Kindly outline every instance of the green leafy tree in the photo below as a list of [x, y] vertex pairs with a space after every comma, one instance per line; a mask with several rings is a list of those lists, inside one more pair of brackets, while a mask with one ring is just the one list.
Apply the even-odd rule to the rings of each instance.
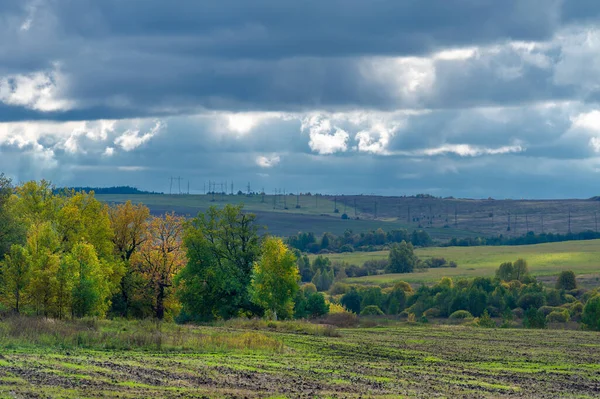
[[72, 303], [71, 307], [73, 316], [77, 317], [92, 316], [104, 316], [110, 304], [109, 299], [114, 287], [111, 283], [111, 276], [113, 272], [110, 268], [111, 264], [102, 264], [97, 255], [94, 246], [84, 243], [77, 243], [63, 261], [65, 273], [72, 277], [69, 279], [65, 279], [68, 283], [72, 290]]
[[267, 237], [262, 244], [262, 253], [259, 261], [255, 263], [251, 286], [252, 300], [258, 305], [272, 312], [274, 319], [277, 320], [278, 314], [283, 318], [291, 317], [293, 310], [293, 299], [299, 287], [298, 284], [300, 279], [295, 257], [293, 253], [289, 250], [281, 239], [273, 237]]
[[313, 318], [323, 316], [329, 312], [329, 305], [325, 300], [325, 296], [321, 293], [312, 293], [307, 296], [306, 305], [306, 311], [309, 317]]
[[243, 212], [241, 206], [226, 205], [222, 210], [212, 207], [205, 213], [201, 213], [187, 224], [184, 236], [184, 243], [187, 253], [187, 263], [177, 278], [179, 298], [182, 304], [185, 316], [191, 319], [200, 320], [235, 317], [244, 314], [259, 314], [263, 311], [251, 301], [249, 290], [254, 263], [259, 259], [260, 251], [258, 228], [255, 215]]
[[582, 321], [587, 328], [594, 330], [600, 331], [600, 295], [596, 295], [587, 301], [584, 307], [582, 317]]
[[403, 241], [399, 244], [395, 244], [391, 247], [389, 255], [389, 261], [387, 269], [388, 273], [409, 273], [413, 271], [417, 263], [418, 259], [414, 253], [414, 249], [412, 244], [405, 241]]
[[506, 281], [511, 281], [513, 280], [513, 276], [514, 270], [512, 262], [503, 262], [499, 267], [496, 272], [496, 276], [499, 280]]
[[529, 273], [527, 261], [521, 258], [517, 259], [513, 264], [513, 280], [518, 280], [522, 282], [528, 277], [529, 277]]
[[25, 300], [25, 293], [29, 286], [31, 278], [31, 264], [27, 250], [22, 245], [12, 245], [9, 253], [5, 257], [4, 261], [0, 262], [0, 271], [2, 291], [0, 293], [6, 304], [14, 310], [18, 315]]
[[566, 290], [572, 290], [577, 288], [576, 276], [573, 271], [562, 271], [559, 275], [557, 279], [556, 286], [557, 289]]
[[524, 319], [523, 323], [524, 327], [534, 329], [545, 329], [547, 326], [547, 322], [545, 314], [534, 307], [530, 307], [525, 313]]
[[12, 199], [13, 189], [11, 180], [1, 173], [0, 174], [0, 262], [4, 257], [4, 255], [10, 251], [12, 245], [17, 244], [23, 244], [25, 240], [25, 226], [21, 223], [19, 221], [16, 215]]
[[350, 291], [343, 295], [340, 301], [343, 306], [350, 311], [359, 314], [361, 309], [361, 303], [362, 299], [360, 294], [356, 290], [354, 287]]

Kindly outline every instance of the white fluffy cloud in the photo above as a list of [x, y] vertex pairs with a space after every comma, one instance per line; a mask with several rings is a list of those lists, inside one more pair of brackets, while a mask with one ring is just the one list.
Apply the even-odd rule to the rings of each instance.
[[141, 133], [140, 129], [130, 129], [126, 131], [114, 140], [114, 144], [121, 147], [125, 151], [131, 151], [137, 148], [143, 144], [147, 142], [158, 133], [164, 127], [162, 121], [156, 121], [155, 125], [149, 130], [145, 133]]
[[270, 168], [280, 163], [280, 156], [276, 155], [266, 156], [262, 155], [264, 156], [258, 156], [256, 159], [256, 164], [261, 167], [264, 168]]
[[333, 125], [330, 119], [326, 115], [316, 114], [303, 118], [301, 127], [302, 131], [308, 132], [310, 138], [309, 145], [312, 151], [322, 155], [326, 155], [346, 151], [348, 147], [349, 134], [338, 126]]
[[66, 84], [66, 78], [55, 64], [55, 69], [48, 71], [43, 71], [27, 74], [17, 74], [4, 76], [0, 76], [0, 101], [8, 105], [21, 106], [31, 109], [44, 112], [69, 110], [74, 107], [74, 102], [62, 97], [62, 92]]

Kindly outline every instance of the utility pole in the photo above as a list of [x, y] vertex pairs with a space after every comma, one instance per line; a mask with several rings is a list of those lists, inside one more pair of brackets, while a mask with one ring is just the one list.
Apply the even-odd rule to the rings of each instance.
[[300, 195], [298, 192], [297, 196], [297, 200], [296, 209], [297, 209], [301, 208], [300, 204], [299, 200], [300, 202]]
[[283, 193], [284, 205], [284, 209], [288, 210], [287, 204], [287, 200], [286, 191], [284, 188]]
[[263, 186], [261, 193], [261, 203], [264, 203], [265, 201], [265, 190]]
[[188, 179], [187, 186], [187, 195], [191, 194], [190, 193], [190, 183]]
[[247, 189], [247, 195], [250, 196], [251, 190], [250, 182], [248, 182]]
[[233, 197], [234, 193], [234, 184], [232, 179], [231, 184], [231, 194]]

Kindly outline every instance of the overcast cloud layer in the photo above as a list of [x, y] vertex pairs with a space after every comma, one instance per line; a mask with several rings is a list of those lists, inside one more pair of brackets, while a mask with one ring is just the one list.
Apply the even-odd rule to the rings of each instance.
[[18, 181], [46, 178], [58, 185], [134, 185], [143, 189], [167, 191], [171, 175], [190, 181], [192, 192], [201, 192], [207, 180], [234, 182], [236, 189], [251, 184], [255, 189], [341, 193], [414, 194], [424, 192], [442, 196], [513, 198], [583, 198], [600, 194], [600, 3], [596, 0], [327, 0], [288, 1], [274, 0], [165, 1], [161, 0], [0, 0], [0, 169]]

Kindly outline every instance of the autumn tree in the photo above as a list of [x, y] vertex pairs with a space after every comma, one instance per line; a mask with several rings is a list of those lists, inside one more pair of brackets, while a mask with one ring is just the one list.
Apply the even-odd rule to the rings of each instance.
[[31, 277], [31, 265], [28, 252], [22, 245], [13, 245], [3, 261], [0, 264], [0, 288], [2, 288], [0, 294], [4, 300], [16, 313], [20, 313], [21, 307], [24, 300], [24, 295], [29, 285]]
[[160, 320], [164, 319], [167, 306], [173, 299], [173, 293], [174, 277], [185, 264], [185, 252], [182, 245], [184, 218], [171, 213], [160, 217], [152, 217], [148, 222], [146, 238], [132, 258], [132, 263], [141, 274], [149, 291], [151, 305], [155, 317]]
[[27, 245], [27, 249], [30, 257], [31, 267], [31, 278], [30, 285], [31, 301], [37, 313], [46, 316], [59, 316], [59, 302], [64, 301], [61, 295], [59, 279], [61, 275], [59, 271], [61, 265], [60, 246], [60, 241], [56, 232], [52, 227], [50, 222], [32, 224], [28, 232]]
[[270, 237], [263, 241], [262, 246], [262, 253], [259, 261], [255, 263], [251, 286], [252, 299], [255, 303], [272, 312], [274, 319], [277, 320], [278, 314], [285, 318], [292, 316], [294, 303], [293, 299], [299, 287], [298, 285], [300, 278], [295, 256], [286, 246], [280, 238]]
[[185, 244], [187, 256], [187, 264], [178, 277], [180, 287], [178, 291], [185, 315], [191, 319], [204, 320], [216, 318], [228, 318], [244, 314], [254, 314], [262, 310], [252, 302], [248, 290], [251, 280], [253, 267], [260, 255], [260, 248], [255, 215], [243, 212], [241, 206], [226, 205], [222, 210], [212, 206], [206, 213], [201, 213], [188, 223], [185, 234]]
[[150, 212], [148, 208], [142, 204], [133, 205], [130, 200], [123, 204], [119, 204], [108, 209], [110, 224], [113, 234], [112, 239], [114, 246], [115, 255], [124, 263], [124, 274], [120, 282], [120, 292], [113, 297], [113, 312], [122, 316], [128, 316], [134, 307], [140, 314], [140, 309], [143, 305], [136, 299], [140, 298], [140, 292], [143, 288], [143, 281], [142, 277], [132, 266], [130, 260], [134, 254], [145, 241], [147, 236], [147, 221], [150, 216]]

